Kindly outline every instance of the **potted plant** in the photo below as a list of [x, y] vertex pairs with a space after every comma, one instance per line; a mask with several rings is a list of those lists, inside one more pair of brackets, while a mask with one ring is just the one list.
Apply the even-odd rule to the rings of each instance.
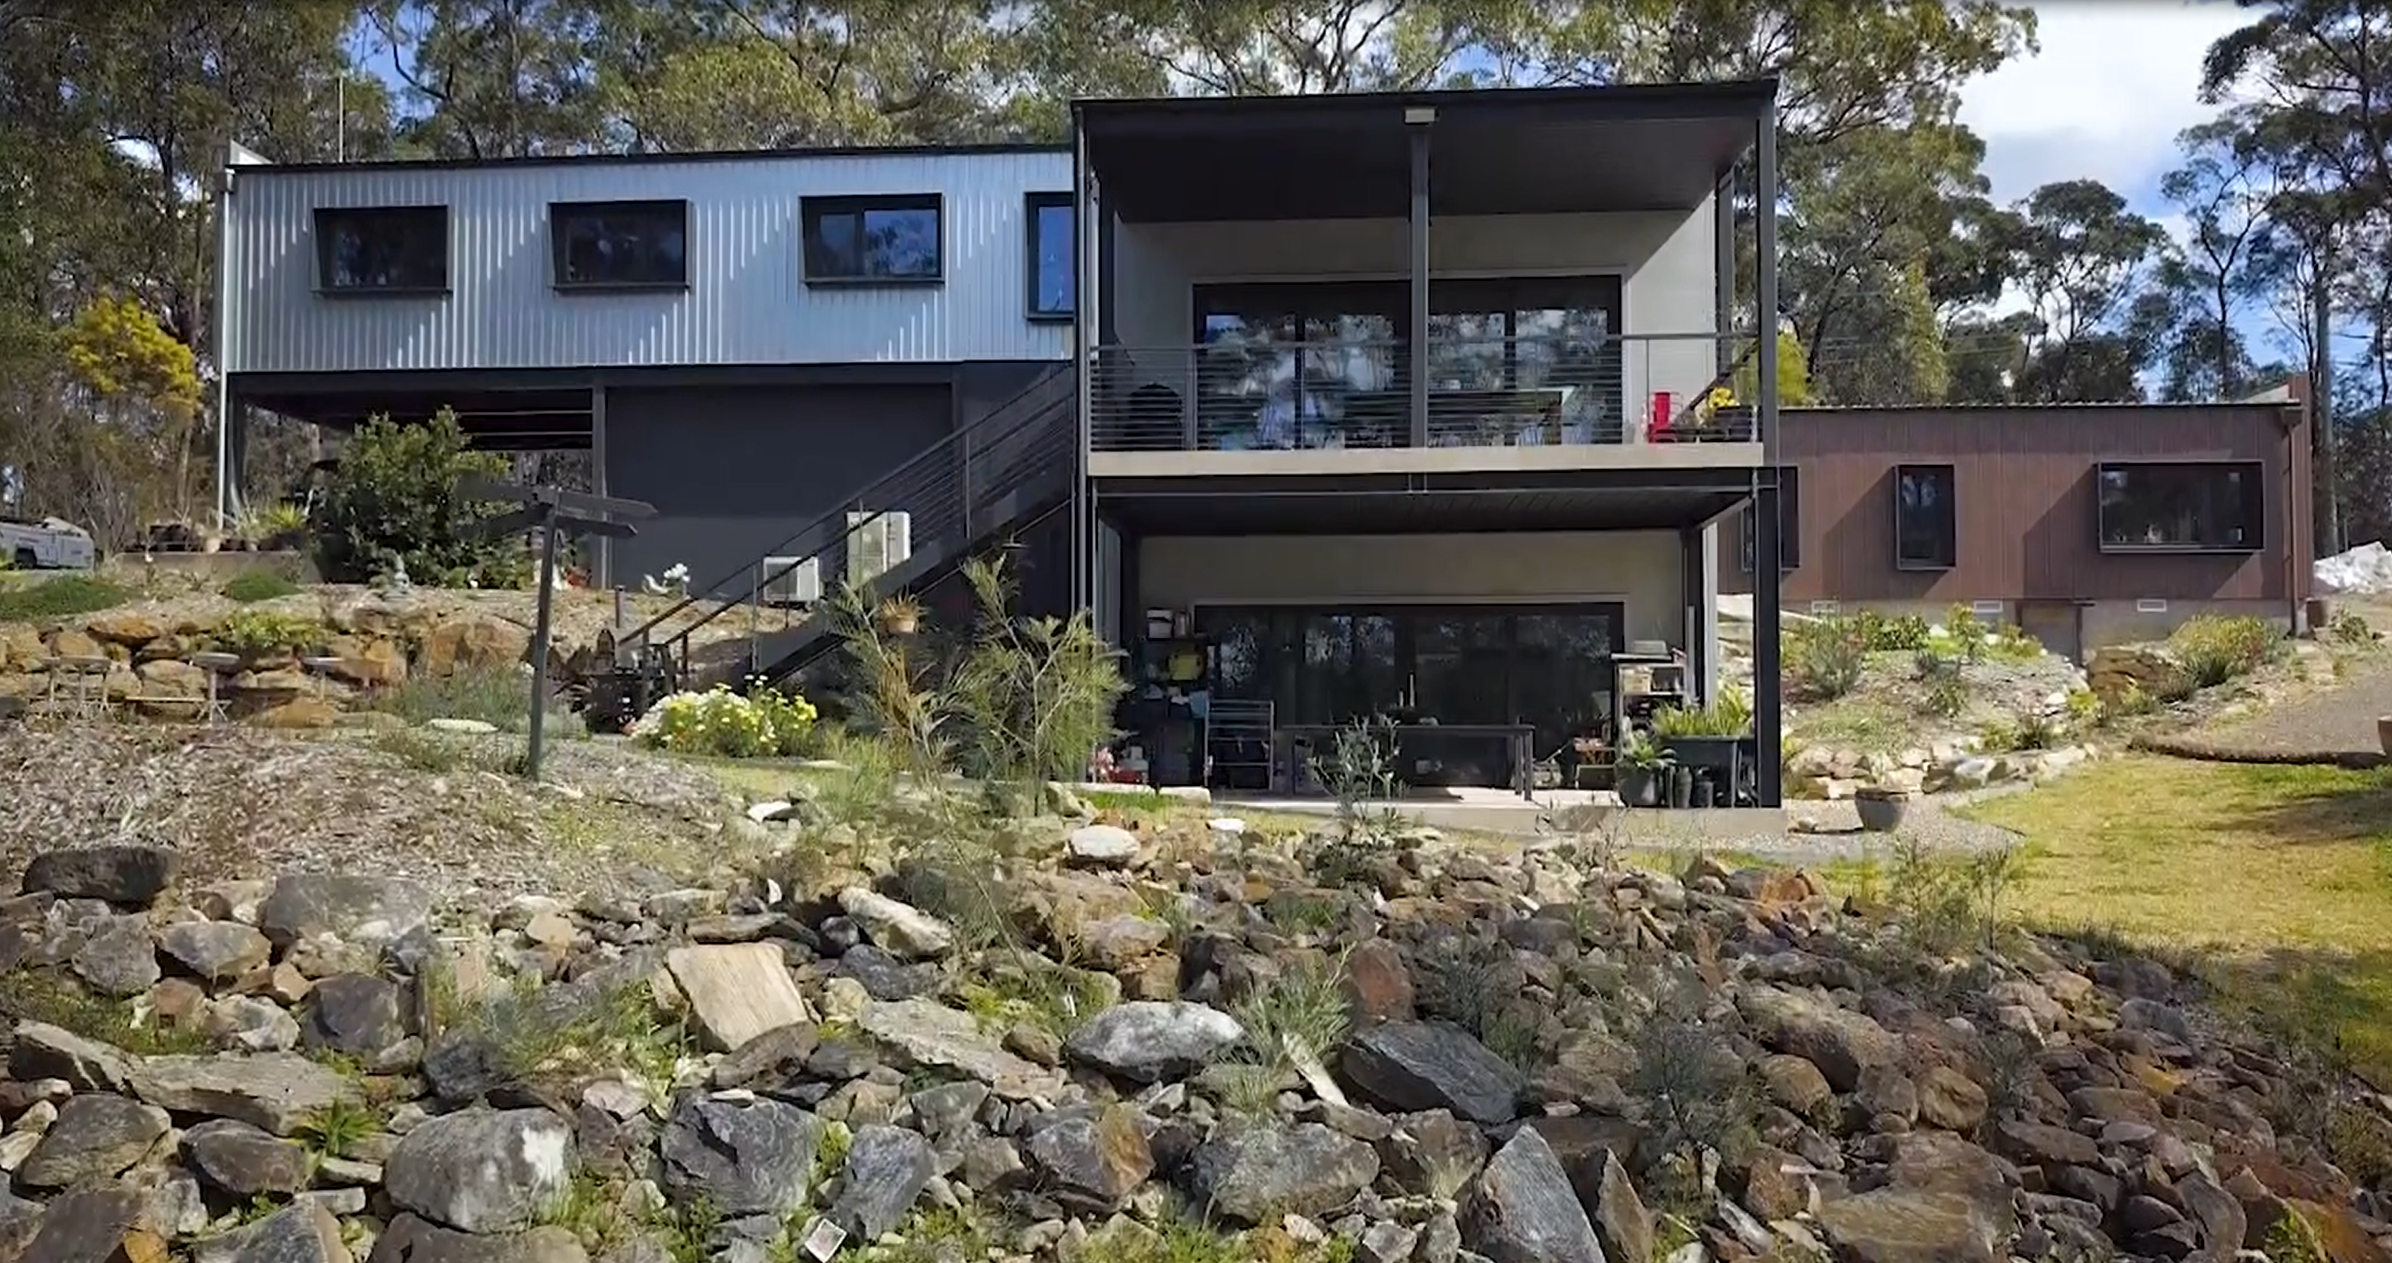
[[1664, 778], [1674, 765], [1673, 757], [1647, 733], [1638, 732], [1631, 735], [1618, 751], [1617, 789], [1622, 805], [1630, 807], [1654, 807], [1660, 804]]
[[911, 595], [899, 594], [883, 600], [878, 607], [877, 616], [883, 630], [893, 635], [910, 635], [917, 632], [922, 611], [921, 603]]
[[1912, 795], [1909, 790], [1891, 786], [1869, 786], [1856, 790], [1854, 798], [1862, 829], [1871, 832], [1888, 833], [1896, 831], [1903, 822]]
[[1752, 721], [1750, 703], [1738, 694], [1731, 693], [1701, 707], [1664, 707], [1654, 713], [1652, 733], [1680, 766], [1721, 772], [1731, 785], [1741, 781], [1746, 758], [1740, 754], [1749, 741]]

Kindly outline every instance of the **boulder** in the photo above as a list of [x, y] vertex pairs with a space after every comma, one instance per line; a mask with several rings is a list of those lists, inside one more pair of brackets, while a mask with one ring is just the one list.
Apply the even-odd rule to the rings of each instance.
[[544, 1109], [470, 1110], [427, 1120], [402, 1137], [385, 1163], [385, 1188], [393, 1203], [437, 1223], [467, 1233], [496, 1233], [522, 1230], [567, 1191], [572, 1161], [574, 1132], [564, 1120]]

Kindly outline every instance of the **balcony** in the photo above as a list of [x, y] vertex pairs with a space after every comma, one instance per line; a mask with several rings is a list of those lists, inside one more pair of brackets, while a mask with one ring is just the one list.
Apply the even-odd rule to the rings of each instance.
[[[1714, 365], [1737, 362], [1752, 340], [1714, 333], [1606, 335], [1598, 331], [1483, 337], [1465, 328], [1428, 338], [1426, 391], [1417, 399], [1409, 381], [1410, 347], [1401, 339], [1364, 337], [1305, 341], [1242, 337], [1196, 346], [1101, 348], [1094, 371], [1091, 429], [1094, 472], [1128, 474], [1402, 472], [1413, 466], [1426, 470], [1751, 466], [1762, 460], [1752, 412], [1731, 398], [1734, 373], [1720, 374]], [[1166, 453], [1203, 454], [1216, 460], [1104, 459]]]

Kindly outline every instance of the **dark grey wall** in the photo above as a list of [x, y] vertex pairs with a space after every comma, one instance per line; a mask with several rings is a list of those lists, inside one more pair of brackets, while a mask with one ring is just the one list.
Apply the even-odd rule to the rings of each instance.
[[[607, 393], [605, 452], [607, 495], [651, 502], [659, 513], [634, 538], [614, 544], [613, 582], [636, 591], [643, 575], [657, 575], [678, 562], [688, 565], [693, 585], [712, 585], [738, 572], [857, 492], [952, 432], [1002, 406], [1059, 365], [1047, 362], [983, 362], [951, 365], [855, 366], [814, 371], [815, 380], [799, 384], [613, 386]], [[727, 595], [746, 595], [748, 580], [743, 573]], [[1067, 562], [1042, 558], [1037, 569], [1059, 570]], [[835, 371], [842, 380], [822, 381], [820, 375]]]
[[635, 590], [643, 577], [686, 563], [693, 585], [711, 585], [753, 561], [875, 479], [942, 438], [952, 428], [952, 392], [944, 385], [858, 385], [610, 389], [607, 402], [606, 469], [608, 495], [653, 503], [658, 516], [640, 524], [638, 537], [616, 543], [612, 574], [617, 584]]

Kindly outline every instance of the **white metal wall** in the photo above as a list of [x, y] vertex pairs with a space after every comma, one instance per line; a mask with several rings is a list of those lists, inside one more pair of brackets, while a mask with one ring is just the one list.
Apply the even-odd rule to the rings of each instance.
[[[1071, 188], [1072, 156], [1057, 150], [873, 155], [759, 155], [751, 158], [312, 169], [236, 168], [225, 265], [230, 313], [225, 367], [232, 373], [445, 369], [1065, 359], [1071, 326], [1027, 320], [1025, 194]], [[943, 193], [945, 282], [937, 286], [807, 288], [802, 281], [799, 203], [804, 196]], [[548, 207], [552, 201], [688, 199], [691, 287], [671, 292], [561, 293], [552, 286]], [[450, 293], [431, 297], [324, 296], [316, 292], [313, 212], [317, 207], [444, 204], [450, 208]]]

